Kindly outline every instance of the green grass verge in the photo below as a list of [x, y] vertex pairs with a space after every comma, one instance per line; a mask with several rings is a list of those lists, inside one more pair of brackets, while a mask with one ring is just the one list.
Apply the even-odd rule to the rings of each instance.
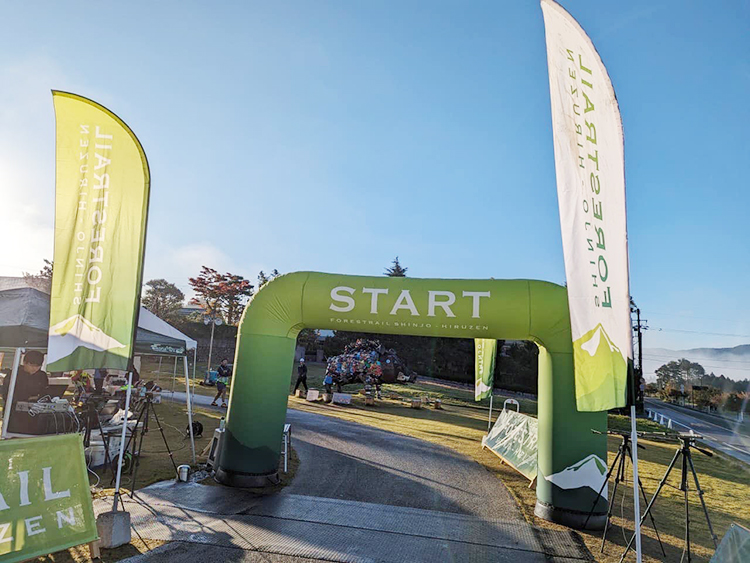
[[[528, 481], [489, 451], [480, 449], [481, 439], [487, 429], [487, 402], [474, 403], [472, 393], [468, 390], [448, 388], [423, 382], [408, 386], [396, 385], [385, 386], [385, 390], [394, 391], [403, 397], [426, 396], [443, 400], [444, 410], [412, 409], [404, 402], [393, 400], [378, 401], [376, 407], [366, 407], [362, 396], [355, 394], [363, 386], [354, 384], [344, 389], [353, 394], [353, 404], [349, 407], [311, 403], [295, 397], [289, 397], [289, 407], [364, 424], [444, 445], [475, 460], [503, 481], [515, 498], [528, 521], [537, 526], [564, 529], [537, 518], [532, 514], [537, 496]], [[694, 461], [715, 531], [721, 538], [733, 521], [750, 527], [750, 514], [747, 510], [747, 503], [750, 498], [750, 472], [745, 464], [719, 454], [710, 459], [695, 451]], [[674, 487], [679, 486], [679, 472], [674, 470], [654, 509], [658, 529], [667, 550], [667, 561], [679, 561], [683, 545], [684, 517], [682, 493]], [[632, 532], [632, 488], [629, 483], [619, 487], [614, 503], [615, 510], [604, 555], [599, 554], [600, 533], [581, 533], [582, 538], [597, 561], [616, 562]], [[646, 449], [639, 450], [639, 472], [648, 496], [653, 494], [676, 450], [676, 443], [643, 440]], [[690, 492], [691, 536], [697, 561], [707, 561], [714, 551], [702, 513], [697, 494]], [[650, 524], [643, 529], [644, 561], [664, 561]], [[307, 383], [312, 387], [322, 388], [323, 366], [310, 364]], [[608, 423], [611, 429], [630, 430], [629, 417], [610, 415]], [[646, 419], [638, 419], [638, 430], [662, 433], [663, 428]], [[536, 402], [524, 398], [521, 402], [521, 412], [536, 415]], [[613, 461], [620, 439], [613, 436], [608, 439], [609, 463]], [[495, 396], [495, 404], [501, 406], [503, 397]], [[291, 377], [290, 392], [296, 378], [296, 371]]]

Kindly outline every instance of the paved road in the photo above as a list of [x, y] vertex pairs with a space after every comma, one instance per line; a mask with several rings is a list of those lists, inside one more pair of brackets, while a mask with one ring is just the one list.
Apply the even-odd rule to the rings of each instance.
[[[202, 485], [164, 482], [141, 490], [135, 503], [127, 504], [134, 525], [141, 536], [170, 542], [167, 546], [128, 561], [172, 561], [187, 555], [194, 562], [222, 560], [252, 563], [259, 561], [299, 563], [321, 560], [363, 563], [490, 561], [501, 563], [573, 562], [591, 557], [574, 532], [533, 528], [523, 520], [520, 510], [502, 483], [477, 463], [442, 446], [326, 416], [289, 410], [286, 418], [292, 425], [292, 442], [301, 464], [293, 483], [278, 494], [259, 498], [245, 491]], [[212, 398], [195, 396], [195, 402], [206, 407]], [[175, 400], [185, 401], [184, 394], [175, 393]]]
[[[442, 446], [335, 418], [290, 409], [287, 413], [287, 422], [292, 424], [293, 447], [299, 456], [302, 468], [290, 486], [284, 489], [284, 494], [296, 494], [431, 510], [506, 520], [523, 520], [522, 514], [515, 501], [502, 483], [476, 462]], [[203, 407], [210, 404], [212, 398], [194, 394], [195, 402]], [[175, 393], [175, 400], [185, 401], [184, 393]]]
[[712, 447], [746, 463], [750, 464], [750, 436], [729, 429], [725, 427], [694, 416], [682, 409], [671, 406], [661, 401], [653, 399], [646, 399], [646, 408], [659, 413], [680, 424], [672, 428], [679, 431], [687, 431], [691, 429], [696, 433], [705, 437], [704, 441]]

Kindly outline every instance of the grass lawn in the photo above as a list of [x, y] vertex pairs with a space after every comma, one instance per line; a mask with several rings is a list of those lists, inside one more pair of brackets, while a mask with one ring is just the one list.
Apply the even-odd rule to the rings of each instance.
[[[289, 407], [357, 422], [447, 446], [475, 460], [503, 481], [517, 500], [527, 520], [537, 526], [564, 529], [533, 516], [536, 497], [535, 490], [528, 488], [529, 482], [488, 450], [481, 450], [481, 439], [487, 428], [487, 402], [473, 403], [473, 392], [420, 382], [412, 385], [385, 385], [384, 391], [393, 391], [404, 397], [428, 395], [443, 400], [444, 410], [423, 409], [415, 410], [398, 400], [382, 400], [374, 407], [364, 407], [364, 398], [355, 394], [363, 385], [348, 385], [344, 390], [354, 395], [352, 406], [346, 407], [313, 403], [294, 397], [289, 398]], [[719, 454], [710, 458], [694, 451], [694, 461], [714, 529], [720, 539], [733, 521], [750, 527], [750, 512], [746, 509], [750, 494], [750, 472], [746, 465]], [[683, 545], [684, 517], [682, 494], [678, 489], [680, 474], [677, 467], [655, 505], [654, 514], [669, 561], [679, 561]], [[582, 538], [598, 561], [616, 562], [632, 532], [632, 488], [629, 483], [618, 490], [612, 522], [604, 555], [599, 555], [600, 533], [581, 533]], [[639, 470], [648, 497], [653, 494], [676, 450], [676, 444], [671, 442], [641, 441], [647, 448], [639, 451]], [[708, 560], [714, 551], [702, 513], [697, 495], [690, 492], [691, 538], [697, 560]], [[643, 528], [644, 561], [664, 560], [650, 524]], [[322, 390], [323, 365], [308, 364], [308, 385]], [[629, 429], [629, 417], [609, 415], [610, 428]], [[647, 420], [638, 420], [639, 430], [660, 431], [664, 429]], [[521, 399], [521, 412], [536, 414], [536, 402]], [[612, 437], [608, 440], [610, 464], [617, 451], [620, 438]], [[500, 408], [503, 397], [495, 396], [495, 404]], [[291, 377], [290, 392], [296, 378], [296, 368]]]
[[[175, 478], [175, 471], [153, 414], [150, 414], [149, 430], [144, 436], [141, 456], [136, 478], [136, 490], [142, 488], [158, 481]], [[186, 405], [175, 402], [165, 401], [154, 406], [176, 465], [187, 464], [193, 466], [190, 443], [185, 433], [188, 425], [187, 410]], [[193, 411], [193, 420], [203, 424], [203, 436], [195, 438], [195, 447], [197, 463], [206, 463], [206, 456], [200, 455], [208, 445], [224, 413], [196, 407]], [[96, 472], [100, 479], [99, 486], [105, 494], [111, 494], [112, 473], [99, 468]], [[122, 487], [129, 491], [132, 487], [132, 476], [123, 472]], [[90, 475], [91, 484], [96, 485], [96, 479]]]

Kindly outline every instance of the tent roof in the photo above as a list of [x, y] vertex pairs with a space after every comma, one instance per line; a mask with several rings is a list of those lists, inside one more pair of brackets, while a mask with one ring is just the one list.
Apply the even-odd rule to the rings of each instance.
[[[46, 348], [48, 335], [50, 306], [50, 295], [29, 285], [24, 278], [16, 278], [0, 277], [0, 347], [11, 348], [24, 346], [38, 348]], [[197, 346], [196, 341], [185, 335], [141, 306], [135, 346], [135, 352], [166, 355], [184, 355], [186, 350]]]
[[139, 329], [144, 329], [159, 334], [167, 336], [185, 342], [187, 349], [193, 349], [197, 348], [197, 341], [184, 334], [174, 327], [145, 308], [141, 307], [138, 322]]

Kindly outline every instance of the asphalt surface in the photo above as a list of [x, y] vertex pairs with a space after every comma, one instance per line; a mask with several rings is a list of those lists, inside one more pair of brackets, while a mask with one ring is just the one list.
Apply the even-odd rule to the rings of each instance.
[[746, 463], [750, 464], [750, 436], [695, 416], [683, 409], [674, 407], [662, 401], [653, 399], [646, 399], [646, 408], [668, 417], [679, 425], [673, 425], [673, 430], [688, 432], [692, 429], [694, 433], [704, 436], [703, 442], [728, 455]]
[[[503, 484], [475, 461], [439, 445], [335, 418], [289, 409], [286, 421], [292, 425], [292, 444], [302, 465], [291, 485], [285, 488], [281, 494], [297, 494], [446, 512], [506, 520], [524, 520], [515, 501]], [[194, 394], [194, 402], [202, 407], [210, 406], [211, 398]], [[177, 401], [185, 401], [184, 393], [174, 393]]]
[[[292, 425], [292, 443], [301, 465], [292, 483], [277, 494], [259, 500], [242, 492], [198, 485], [165, 483], [150, 486], [138, 495], [143, 505], [128, 505], [135, 526], [143, 536], [168, 541], [167, 545], [127, 561], [173, 561], [185, 557], [195, 562], [220, 560], [241, 562], [300, 563], [322, 560], [361, 563], [382, 562], [493, 561], [510, 563], [583, 560], [591, 556], [574, 533], [533, 528], [524, 521], [518, 506], [503, 484], [475, 461], [439, 445], [335, 418], [289, 409], [286, 421]], [[196, 395], [194, 402], [205, 408], [212, 398]], [[185, 394], [175, 393], [175, 400], [184, 402]], [[188, 487], [203, 487], [201, 491], [191, 493]]]

